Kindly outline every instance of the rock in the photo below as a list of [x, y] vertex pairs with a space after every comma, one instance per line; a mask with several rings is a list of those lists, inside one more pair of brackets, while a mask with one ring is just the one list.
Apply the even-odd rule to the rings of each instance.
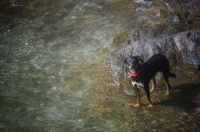
[[200, 30], [192, 30], [184, 32], [183, 32], [169, 36], [162, 36], [153, 38], [148, 40], [144, 39], [141, 39], [137, 41], [133, 42], [129, 45], [115, 51], [106, 57], [105, 64], [106, 67], [112, 70], [119, 71], [121, 70], [120, 64], [123, 60], [125, 58], [132, 55], [137, 55], [141, 56], [144, 60], [146, 60], [151, 56], [154, 54], [159, 53], [164, 54], [169, 60], [171, 65], [175, 64], [180, 65], [184, 64], [193, 66], [193, 67], [197, 68], [200, 63]]

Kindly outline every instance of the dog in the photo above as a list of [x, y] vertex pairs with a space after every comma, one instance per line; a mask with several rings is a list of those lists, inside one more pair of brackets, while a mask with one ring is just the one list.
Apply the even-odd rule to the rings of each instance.
[[[161, 72], [164, 78], [167, 88], [166, 95], [169, 95], [171, 90], [171, 86], [169, 82], [169, 77], [176, 77], [176, 75], [170, 72], [169, 69], [169, 62], [167, 58], [163, 55], [159, 54], [156, 54], [151, 57], [144, 63], [142, 58], [138, 56], [133, 56], [125, 58], [122, 63], [123, 66], [125, 64], [127, 68], [127, 72], [129, 76], [137, 97], [137, 101], [135, 105], [133, 106], [137, 108], [141, 106], [140, 96], [140, 92], [139, 89], [142, 88], [144, 89], [147, 97], [148, 103], [148, 107], [153, 107], [152, 101], [150, 99], [150, 93], [154, 90], [156, 86], [156, 82], [155, 77], [157, 73], [157, 72]], [[149, 89], [149, 84], [151, 80], [152, 82], [152, 87], [153, 88]]]

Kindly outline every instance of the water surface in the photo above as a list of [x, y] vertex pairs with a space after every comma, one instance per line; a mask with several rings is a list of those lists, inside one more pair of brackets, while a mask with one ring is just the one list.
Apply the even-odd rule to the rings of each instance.
[[[53, 132], [94, 131], [161, 131], [200, 131], [200, 119], [199, 115], [200, 107], [199, 103], [200, 93], [200, 84], [197, 76], [193, 77], [196, 83], [191, 83], [187, 80], [174, 79], [170, 80], [173, 87], [172, 95], [168, 97], [164, 96], [165, 90], [165, 84], [161, 81], [158, 85], [158, 87], [151, 96], [154, 104], [154, 108], [148, 108], [145, 94], [142, 90], [142, 107], [138, 109], [134, 108], [135, 99], [130, 82], [122, 75], [122, 80], [115, 80], [115, 71], [111, 71], [105, 68], [104, 61], [106, 56], [117, 49], [130, 43], [130, 35], [135, 29], [153, 26], [162, 21], [158, 18], [154, 22], [150, 21], [153, 16], [146, 14], [148, 10], [154, 12], [153, 8], [160, 8], [154, 1], [145, 1], [141, 0], [129, 1], [90, 1], [86, 0], [64, 1], [42, 1], [37, 0], [33, 1], [16, 3], [18, 1], [8, 2], [2, 2], [3, 11], [1, 12], [0, 47], [0, 131], [31, 131]], [[149, 17], [140, 16], [145, 14]], [[179, 21], [173, 17], [175, 22]], [[167, 23], [164, 19], [162, 23]]]

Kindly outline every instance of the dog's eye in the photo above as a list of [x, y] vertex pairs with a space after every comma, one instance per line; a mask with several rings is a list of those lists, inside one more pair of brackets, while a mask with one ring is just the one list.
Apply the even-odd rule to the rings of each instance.
[[137, 61], [133, 61], [134, 66], [135, 65], [138, 64]]

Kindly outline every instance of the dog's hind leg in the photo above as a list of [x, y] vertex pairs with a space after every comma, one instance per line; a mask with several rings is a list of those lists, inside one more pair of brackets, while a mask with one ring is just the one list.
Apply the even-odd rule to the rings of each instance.
[[150, 93], [153, 92], [156, 86], [156, 81], [154, 76], [151, 80], [152, 84], [151, 88]]
[[165, 83], [167, 87], [166, 95], [169, 95], [171, 90], [171, 86], [169, 82], [169, 62], [167, 62], [164, 66], [164, 63], [160, 71], [162, 72], [165, 82]]
[[169, 82], [169, 78], [167, 74], [166, 76], [164, 76], [165, 83], [167, 87], [166, 95], [169, 95], [171, 90], [171, 86]]

